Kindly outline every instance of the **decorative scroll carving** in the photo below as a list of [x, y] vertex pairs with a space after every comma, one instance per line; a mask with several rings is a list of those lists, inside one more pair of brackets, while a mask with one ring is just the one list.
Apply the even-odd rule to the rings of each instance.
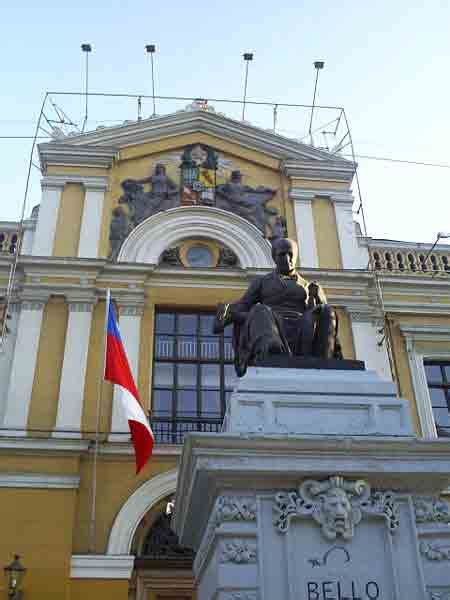
[[216, 501], [215, 507], [210, 517], [203, 540], [198, 550], [194, 567], [196, 572], [199, 572], [206, 557], [209, 548], [214, 538], [217, 529], [222, 523], [234, 521], [249, 522], [256, 521], [257, 517], [257, 513], [256, 502], [254, 498], [241, 496], [219, 496]]
[[180, 258], [179, 247], [172, 247], [165, 250], [162, 254], [160, 260], [160, 265], [166, 266], [183, 266]]
[[429, 592], [429, 596], [430, 600], [450, 600], [450, 589], [445, 589], [443, 590], [430, 590]]
[[450, 523], [450, 508], [448, 503], [437, 497], [415, 496], [413, 502], [415, 511], [416, 521], [418, 523], [431, 522]]
[[365, 480], [347, 481], [341, 476], [335, 476], [323, 481], [307, 480], [302, 483], [298, 491], [281, 492], [276, 495], [274, 509], [275, 516], [274, 523], [280, 533], [286, 533], [289, 527], [290, 521], [293, 517], [311, 516], [321, 527], [322, 535], [329, 540], [334, 540], [339, 536], [345, 539], [351, 539], [354, 535], [354, 528], [361, 521], [363, 513], [385, 517], [390, 532], [394, 533], [399, 524], [399, 511], [395, 501], [395, 495], [391, 492], [377, 492], [371, 493], [370, 485]]
[[446, 545], [440, 546], [436, 544], [432, 544], [422, 541], [419, 546], [420, 552], [423, 556], [429, 560], [434, 561], [439, 561], [450, 560], [450, 545]]
[[257, 553], [256, 544], [248, 542], [247, 540], [235, 539], [223, 543], [221, 551], [221, 562], [225, 563], [230, 562], [238, 564], [243, 564], [256, 563]]
[[256, 503], [254, 498], [249, 498], [237, 496], [220, 496], [217, 501], [215, 514], [216, 518], [216, 526], [226, 521], [252, 521], [256, 520]]

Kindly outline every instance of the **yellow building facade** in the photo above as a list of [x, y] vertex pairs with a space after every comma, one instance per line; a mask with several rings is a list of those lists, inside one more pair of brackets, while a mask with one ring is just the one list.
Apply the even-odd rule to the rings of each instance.
[[[272, 269], [270, 240], [283, 234], [298, 241], [299, 268], [304, 278], [318, 280], [339, 317], [339, 336], [345, 358], [362, 360], [383, 378], [396, 380], [400, 396], [407, 398], [418, 436], [433, 437], [450, 433], [450, 249], [444, 245], [431, 246], [365, 238], [354, 221], [352, 186], [356, 165], [338, 156], [200, 108], [40, 144], [42, 200], [24, 224], [24, 235], [8, 317], [8, 331], [0, 361], [0, 472], [1, 520], [0, 559], [5, 566], [17, 552], [27, 569], [24, 587], [25, 598], [177, 600], [195, 597], [190, 549], [180, 547], [170, 530], [166, 510], [175, 491], [182, 440], [188, 431], [219, 431], [227, 398], [234, 386], [231, 333], [213, 337], [211, 326], [216, 304], [238, 299], [253, 278]], [[146, 468], [136, 477], [132, 448], [116, 390], [103, 380], [105, 299], [109, 288], [116, 303], [124, 345], [156, 438], [154, 453]], [[0, 292], [5, 291], [17, 243], [18, 223], [0, 222]]]

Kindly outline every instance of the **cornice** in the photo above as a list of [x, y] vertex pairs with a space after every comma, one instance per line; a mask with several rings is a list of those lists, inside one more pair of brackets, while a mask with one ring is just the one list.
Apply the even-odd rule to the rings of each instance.
[[53, 142], [39, 144], [38, 149], [41, 167], [44, 173], [49, 165], [72, 166], [98, 168], [109, 168], [112, 164], [114, 158], [117, 153], [117, 149], [113, 147], [104, 147], [106, 146], [94, 147], [90, 146], [86, 147], [75, 147], [66, 141], [62, 142], [53, 141]]
[[399, 327], [401, 332], [405, 337], [415, 341], [429, 341], [438, 342], [436, 341], [450, 342], [450, 327], [441, 325], [417, 325], [401, 324]]
[[29, 453], [34, 454], [42, 452], [47, 453], [57, 452], [70, 453], [76, 453], [87, 452], [90, 443], [86, 440], [48, 438], [32, 438], [27, 436], [19, 437], [8, 437], [3, 430], [0, 434], [0, 453], [18, 451], [21, 453]]
[[353, 164], [345, 159], [333, 157], [330, 153], [312, 147], [275, 133], [216, 113], [200, 111], [185, 111], [113, 127], [107, 128], [64, 139], [64, 147], [73, 147], [75, 154], [80, 146], [89, 147], [94, 145], [96, 149], [106, 146], [120, 148], [190, 133], [204, 133], [213, 135], [221, 139], [233, 142], [245, 147], [260, 151], [271, 156], [281, 159], [299, 159], [305, 161], [318, 161], [340, 165], [345, 169], [347, 164], [354, 170]]
[[370, 247], [373, 249], [379, 248], [404, 250], [423, 251], [429, 251], [432, 247], [435, 252], [446, 252], [450, 254], [450, 244], [439, 244], [415, 242], [411, 242], [399, 240], [380, 239], [368, 237], [359, 237], [359, 243], [366, 247]]
[[45, 175], [41, 180], [41, 188], [55, 188], [59, 189], [63, 188], [65, 184], [74, 183], [81, 184], [88, 190], [93, 190], [106, 191], [108, 187], [108, 177], [93, 176], [70, 174], [63, 174], [59, 175]]
[[355, 166], [351, 161], [338, 160], [329, 155], [326, 160], [321, 161], [286, 161], [283, 165], [283, 171], [288, 177], [295, 178], [301, 178], [320, 181], [325, 180], [341, 181], [351, 183], [355, 172]]
[[23, 488], [46, 489], [78, 489], [80, 481], [80, 477], [67, 475], [57, 475], [38, 473], [0, 473], [0, 488]]
[[130, 579], [134, 564], [134, 555], [91, 555], [72, 555], [71, 562], [70, 578], [74, 579], [78, 578], [85, 579]]

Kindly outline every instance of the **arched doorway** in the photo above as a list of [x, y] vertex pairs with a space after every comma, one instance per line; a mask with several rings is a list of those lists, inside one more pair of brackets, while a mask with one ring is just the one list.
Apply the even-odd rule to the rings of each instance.
[[170, 514], [167, 514], [167, 506], [172, 496], [167, 496], [151, 508], [138, 525], [133, 538], [131, 549], [131, 553], [135, 556], [134, 569], [130, 585], [130, 600], [195, 600], [194, 582], [192, 568], [195, 553], [190, 549], [179, 545], [177, 536], [170, 528]]

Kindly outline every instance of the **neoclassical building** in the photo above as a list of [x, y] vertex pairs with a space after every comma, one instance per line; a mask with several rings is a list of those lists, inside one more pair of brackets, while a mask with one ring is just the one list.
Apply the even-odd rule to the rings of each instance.
[[[235, 383], [231, 331], [215, 336], [211, 329], [216, 304], [239, 298], [252, 278], [272, 269], [271, 240], [282, 235], [298, 240], [302, 276], [320, 281], [339, 318], [339, 336], [344, 356], [365, 361], [366, 368], [396, 382], [400, 396], [407, 398], [418, 437], [450, 436], [450, 247], [366, 238], [354, 220], [352, 186], [356, 166], [346, 159], [198, 107], [190, 110], [39, 144], [42, 198], [23, 225], [24, 234], [7, 321], [8, 331], [0, 358], [0, 474], [1, 520], [0, 557], [5, 566], [17, 552], [28, 571], [23, 586], [30, 598], [184, 600], [195, 597], [191, 549], [181, 547], [170, 529], [170, 502], [177, 486], [177, 468], [184, 436], [188, 431], [220, 431], [226, 401]], [[105, 298], [108, 287], [118, 307], [122, 338], [157, 441], [152, 459], [137, 478], [127, 429], [113, 386], [102, 381]], [[0, 221], [0, 294], [4, 296], [17, 245], [18, 223]]]

